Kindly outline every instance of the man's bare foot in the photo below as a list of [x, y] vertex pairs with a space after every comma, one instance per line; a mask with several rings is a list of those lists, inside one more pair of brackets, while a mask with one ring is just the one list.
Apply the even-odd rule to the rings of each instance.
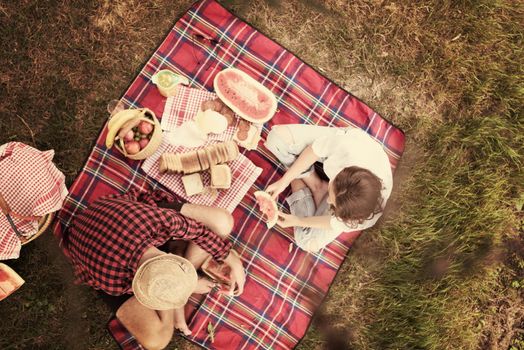
[[312, 193], [313, 197], [316, 207], [318, 207], [320, 203], [324, 198], [328, 192], [328, 182], [322, 180], [315, 171], [311, 171], [309, 175], [303, 179], [304, 183], [308, 186]]
[[191, 331], [188, 327], [186, 322], [184, 321], [186, 320], [177, 320], [176, 322], [175, 320], [174, 328], [178, 330], [187, 336], [191, 335], [192, 332]]
[[194, 293], [199, 294], [206, 294], [210, 292], [216, 285], [216, 283], [205, 277], [200, 277], [198, 280], [197, 286], [194, 292]]

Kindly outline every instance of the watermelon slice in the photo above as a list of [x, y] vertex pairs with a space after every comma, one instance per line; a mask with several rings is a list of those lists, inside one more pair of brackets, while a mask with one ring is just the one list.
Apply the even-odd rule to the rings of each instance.
[[206, 274], [212, 279], [222, 285], [228, 287], [231, 285], [230, 275], [231, 269], [228, 265], [224, 264], [225, 263], [220, 264], [214, 260], [210, 255], [204, 262], [201, 267], [201, 270]]
[[277, 101], [275, 96], [270, 90], [247, 74], [240, 70], [235, 68], [227, 68], [218, 73], [214, 80], [214, 88], [217, 95], [227, 106], [241, 117], [253, 123], [264, 123], [270, 120], [276, 112], [277, 106]]
[[268, 228], [273, 227], [277, 223], [278, 217], [278, 208], [275, 200], [267, 193], [263, 191], [255, 191], [254, 195], [260, 210], [263, 214], [263, 217], [266, 222]]
[[4, 299], [11, 294], [17, 290], [20, 286], [24, 284], [24, 280], [12, 269], [8, 266], [0, 262], [0, 300]]

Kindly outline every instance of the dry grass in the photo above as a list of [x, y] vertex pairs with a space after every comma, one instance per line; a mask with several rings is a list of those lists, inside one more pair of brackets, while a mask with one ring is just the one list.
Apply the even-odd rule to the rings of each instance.
[[[382, 226], [366, 233], [352, 249], [311, 329], [298, 348], [305, 349], [496, 349], [519, 348], [519, 329], [523, 329], [522, 289], [514, 283], [524, 280], [524, 254], [515, 248], [522, 239], [522, 212], [515, 211], [513, 202], [523, 194], [522, 144], [523, 68], [523, 3], [515, 0], [445, 1], [329, 1], [223, 0], [223, 4], [401, 127], [407, 133], [407, 148], [395, 178], [396, 187]], [[45, 1], [11, 1], [0, 3], [0, 114], [0, 143], [15, 140], [56, 151], [55, 161], [71, 183], [80, 169], [104, 120], [106, 102], [120, 96], [175, 21], [193, 1]], [[0, 315], [16, 315], [3, 322], [0, 331], [0, 349], [110, 349], [116, 346], [103, 327], [109, 314], [89, 289], [72, 284], [71, 269], [50, 234], [26, 248], [21, 259], [9, 263], [26, 279], [27, 285], [0, 305]], [[172, 345], [180, 348], [196, 348], [177, 338]]]

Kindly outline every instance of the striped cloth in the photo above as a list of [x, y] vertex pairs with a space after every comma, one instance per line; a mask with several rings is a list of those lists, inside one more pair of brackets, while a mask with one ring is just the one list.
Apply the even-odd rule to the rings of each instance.
[[[233, 66], [244, 71], [273, 91], [278, 100], [278, 112], [272, 120], [264, 125], [261, 138], [266, 138], [271, 125], [293, 123], [358, 127], [366, 131], [384, 146], [394, 170], [404, 148], [404, 134], [362, 102], [327, 79], [289, 52], [229, 12], [213, 0], [203, 0], [194, 4], [178, 21], [121, 99], [129, 107], [150, 107], [157, 115], [162, 115], [166, 101], [151, 82], [151, 76], [161, 69], [170, 69], [189, 78], [191, 87], [212, 90], [213, 77], [222, 69]], [[324, 298], [345, 256], [358, 232], [341, 234], [338, 239], [316, 254], [308, 254], [292, 245], [292, 230], [277, 227], [268, 230], [256, 208], [253, 192], [264, 188], [282, 176], [284, 169], [262, 145], [255, 151], [242, 151], [255, 165], [263, 169], [262, 173], [234, 211], [235, 225], [231, 238], [248, 272], [244, 294], [235, 298], [212, 293], [200, 299], [191, 298], [186, 311], [193, 334], [189, 339], [207, 349], [293, 349], [305, 333], [315, 311]], [[104, 141], [107, 131], [103, 130], [84, 168], [73, 184], [55, 229], [56, 235], [61, 238], [76, 213], [101, 195], [125, 191], [132, 187], [155, 188], [161, 185], [142, 171], [140, 162], [123, 158], [117, 150], [105, 148]], [[207, 331], [209, 323], [216, 329], [213, 344]], [[280, 202], [288, 194], [283, 192]]]
[[[197, 195], [187, 196], [182, 182], [182, 175], [178, 174], [159, 173], [159, 158], [164, 153], [188, 152], [198, 148], [187, 148], [183, 146], [170, 145], [165, 137], [160, 147], [153, 155], [144, 161], [142, 168], [147, 174], [176, 194], [188, 201], [197, 204], [224, 208], [230, 212], [235, 209], [261, 173], [262, 169], [254, 165], [248, 158], [241, 154], [235, 160], [228, 162], [232, 175], [231, 188], [214, 193], [206, 192]], [[201, 102], [217, 98], [215, 94], [202, 89], [188, 88], [181, 86], [177, 96], [168, 98], [165, 107], [161, 123], [163, 130], [172, 130], [195, 117], [200, 108]], [[209, 134], [207, 140], [201, 148], [208, 145], [233, 139], [236, 129], [236, 125], [232, 125], [220, 134]], [[208, 171], [203, 171], [201, 175], [204, 186], [210, 186], [210, 175]]]

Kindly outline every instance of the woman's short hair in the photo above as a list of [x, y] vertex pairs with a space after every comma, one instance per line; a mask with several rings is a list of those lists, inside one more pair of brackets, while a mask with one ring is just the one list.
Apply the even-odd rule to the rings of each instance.
[[351, 166], [343, 169], [333, 180], [333, 191], [335, 198], [335, 204], [330, 206], [333, 214], [342, 221], [352, 223], [361, 223], [365, 220], [369, 220], [382, 211], [383, 199], [381, 193], [382, 187], [382, 181], [369, 170], [355, 166]]

